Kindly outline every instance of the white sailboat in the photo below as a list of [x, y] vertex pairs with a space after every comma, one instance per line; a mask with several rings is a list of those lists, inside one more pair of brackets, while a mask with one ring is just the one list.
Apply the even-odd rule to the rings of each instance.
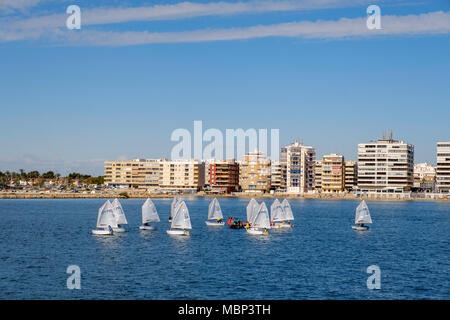
[[156, 228], [148, 223], [152, 222], [160, 222], [160, 219], [155, 206], [151, 200], [152, 199], [147, 199], [143, 205], [142, 206], [142, 224], [139, 228], [141, 229], [139, 230], [153, 230]]
[[116, 232], [124, 232], [127, 230], [121, 226], [124, 225], [128, 224], [124, 211], [118, 199], [117, 198], [113, 200], [112, 205], [112, 209], [115, 217], [117, 221], [117, 226], [112, 229]]
[[91, 231], [93, 234], [98, 235], [113, 235], [113, 227], [117, 226], [116, 220], [113, 212], [111, 203], [108, 200], [99, 208], [98, 213], [96, 229]]
[[205, 221], [206, 225], [211, 226], [223, 226], [226, 224], [223, 220], [223, 216], [221, 208], [217, 198], [214, 198], [210, 203], [208, 209], [208, 219], [209, 220]]
[[250, 234], [255, 235], [268, 235], [268, 230], [270, 227], [270, 223], [269, 214], [266, 206], [264, 202], [262, 202], [259, 207], [256, 216], [253, 221], [250, 227], [245, 230]]
[[177, 206], [175, 210], [171, 224], [171, 229], [166, 231], [170, 235], [180, 235], [189, 236], [189, 229], [192, 229], [189, 213], [188, 209], [184, 201], [181, 201]]
[[181, 201], [178, 197], [174, 197], [171, 204], [171, 209], [170, 213], [169, 222], [171, 222], [175, 213], [175, 211], [177, 207], [177, 206]]
[[279, 229], [283, 227], [284, 227], [285, 218], [285, 212], [281, 204], [278, 199], [275, 199], [271, 206], [270, 213], [270, 221], [271, 229]]
[[[294, 225], [289, 221], [294, 220], [293, 212], [289, 203], [285, 198], [279, 205], [279, 201], [276, 199], [271, 207], [271, 215], [272, 229], [290, 228]], [[275, 210], [274, 214], [272, 212]]]
[[364, 224], [370, 224], [373, 222], [372, 221], [368, 207], [364, 200], [358, 205], [356, 209], [355, 218], [355, 225], [351, 227], [353, 230], [362, 231], [367, 230], [370, 228]]
[[259, 205], [257, 201], [253, 198], [249, 201], [249, 202], [246, 208], [247, 219], [247, 223], [250, 225], [251, 225], [257, 214], [259, 207]]

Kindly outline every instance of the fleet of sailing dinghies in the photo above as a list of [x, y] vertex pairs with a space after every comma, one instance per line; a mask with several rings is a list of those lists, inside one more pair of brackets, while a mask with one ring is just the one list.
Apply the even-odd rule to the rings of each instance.
[[142, 230], [154, 230], [155, 228], [154, 226], [150, 225], [150, 222], [160, 222], [160, 219], [155, 206], [151, 200], [152, 199], [147, 199], [143, 205], [142, 206], [142, 224], [139, 228]]
[[268, 235], [268, 230], [270, 227], [270, 222], [268, 210], [264, 202], [262, 202], [259, 206], [256, 215], [253, 219], [249, 226], [245, 230], [250, 234], [255, 235]]
[[[239, 219], [232, 217], [228, 218], [228, 225], [233, 229], [245, 228], [247, 233], [254, 235], [268, 235], [268, 229], [293, 228], [291, 222], [294, 218], [291, 206], [285, 198], [281, 203], [277, 198], [272, 204], [270, 208], [270, 215], [265, 203], [263, 202], [259, 204], [253, 197], [249, 202], [246, 208], [247, 222], [243, 223]], [[123, 209], [118, 199], [114, 199], [112, 203], [108, 200], [98, 209], [97, 222], [96, 229], [91, 232], [96, 235], [112, 235], [117, 232], [122, 232], [126, 230], [121, 226], [128, 223]], [[185, 202], [175, 196], [171, 204], [170, 215], [170, 230], [167, 230], [167, 234], [174, 235], [190, 236], [189, 231], [192, 227], [188, 208]], [[156, 208], [151, 199], [147, 199], [142, 206], [142, 224], [139, 228], [142, 230], [153, 230], [156, 228], [149, 223], [161, 222]], [[362, 201], [356, 209], [355, 220], [355, 225], [351, 228], [358, 231], [368, 230], [367, 224], [371, 224], [372, 220], [366, 202]], [[205, 222], [208, 226], [224, 226], [223, 215], [218, 199], [214, 198], [209, 204], [208, 209], [208, 216]]]
[[117, 225], [114, 227], [112, 227], [114, 232], [123, 232], [127, 231], [121, 226], [128, 224], [124, 211], [118, 199], [114, 199], [112, 203], [112, 207], [113, 213], [116, 219]]
[[175, 212], [172, 218], [170, 230], [166, 230], [169, 235], [178, 235], [189, 236], [189, 229], [192, 229], [189, 213], [188, 209], [184, 201], [180, 201], [175, 208]]
[[292, 228], [293, 226], [290, 221], [294, 219], [293, 215], [292, 210], [288, 201], [285, 198], [281, 204], [277, 198], [271, 206], [271, 229]]
[[180, 199], [178, 197], [174, 197], [171, 204], [171, 209], [170, 213], [169, 222], [171, 222], [175, 213], [176, 208], [179, 203], [180, 203]]
[[223, 216], [221, 208], [217, 198], [214, 198], [210, 203], [208, 209], [208, 217], [207, 221], [205, 221], [206, 225], [211, 226], [223, 226], [226, 224], [223, 220]]
[[91, 231], [93, 234], [98, 235], [113, 235], [113, 228], [116, 227], [117, 229], [117, 223], [114, 214], [112, 205], [108, 199], [100, 208], [99, 207], [98, 213], [96, 229]]
[[365, 201], [363, 200], [358, 206], [356, 209], [355, 218], [355, 225], [351, 227], [353, 230], [362, 231], [367, 230], [370, 228], [364, 224], [371, 224], [372, 222], [369, 209]]

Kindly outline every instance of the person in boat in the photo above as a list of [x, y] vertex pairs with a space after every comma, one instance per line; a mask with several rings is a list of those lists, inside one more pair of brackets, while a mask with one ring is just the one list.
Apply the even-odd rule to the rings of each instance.
[[111, 226], [109, 225], [108, 224], [108, 229], [111, 234], [113, 233], [113, 230]]
[[217, 218], [217, 222], [219, 223], [222, 222], [222, 218]]

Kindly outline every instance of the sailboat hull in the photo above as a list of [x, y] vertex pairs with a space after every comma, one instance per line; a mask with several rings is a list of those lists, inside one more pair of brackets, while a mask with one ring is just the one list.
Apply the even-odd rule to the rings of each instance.
[[278, 229], [289, 229], [293, 228], [293, 225], [292, 224], [288, 224], [276, 223], [270, 228], [275, 230]]
[[110, 231], [105, 229], [94, 229], [96, 230], [92, 230], [92, 234], [97, 235], [113, 235], [113, 232]]
[[176, 229], [172, 229], [170, 230], [166, 230], [167, 234], [171, 235], [184, 236], [189, 236], [189, 231], [185, 230]]
[[146, 225], [142, 225], [138, 228], [141, 230], [155, 230], [155, 227], [154, 226]]
[[353, 227], [352, 225], [352, 229], [358, 231], [365, 231], [369, 229], [369, 227], [367, 226], [358, 226], [354, 225]]
[[261, 229], [248, 228], [247, 230], [246, 228], [247, 233], [248, 233], [252, 235], [267, 235], [266, 231]]
[[121, 227], [113, 227], [113, 231], [116, 232], [124, 232], [127, 230]]
[[205, 224], [208, 226], [224, 226], [225, 224], [225, 222], [223, 221], [219, 222], [215, 221], [205, 221]]

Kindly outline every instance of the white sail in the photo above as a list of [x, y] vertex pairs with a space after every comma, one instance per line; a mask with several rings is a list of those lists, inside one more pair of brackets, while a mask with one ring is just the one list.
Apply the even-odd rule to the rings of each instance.
[[292, 210], [290, 205], [286, 198], [284, 199], [281, 204], [282, 208], [283, 207], [285, 218], [285, 220], [294, 220], [294, 218]]
[[175, 213], [175, 211], [177, 207], [181, 201], [179, 198], [175, 197], [174, 197], [172, 202], [171, 205], [170, 218], [174, 218], [173, 217]]
[[247, 222], [252, 223], [254, 219], [256, 216], [259, 206], [259, 205], [256, 200], [252, 198], [247, 206], [246, 210], [247, 216]]
[[147, 199], [143, 205], [142, 206], [142, 223], [145, 224], [151, 222], [160, 222], [160, 219], [158, 214], [156, 208], [151, 200], [152, 199]]
[[372, 221], [368, 207], [364, 200], [358, 205], [358, 206], [356, 209], [355, 220], [355, 224], [362, 224], [360, 223], [370, 224], [373, 222]]
[[114, 214], [113, 207], [109, 201], [107, 201], [102, 208], [98, 222], [97, 227], [102, 228], [104, 228], [108, 226], [108, 225], [112, 227], [112, 228], [116, 228], [118, 227], [116, 218]]
[[271, 207], [271, 217], [270, 215], [271, 221], [273, 221], [274, 222], [287, 220], [285, 217], [285, 213], [281, 204], [277, 198], [272, 204]]
[[210, 220], [223, 219], [223, 216], [221, 208], [217, 198], [215, 198], [210, 202], [208, 210], [208, 220]]
[[105, 207], [107, 203], [108, 201], [109, 203], [109, 200], [103, 204], [99, 209], [98, 211], [97, 224], [96, 224], [98, 228], [100, 225], [100, 221], [103, 210]]
[[112, 205], [114, 214], [117, 220], [117, 224], [120, 225], [128, 224], [124, 211], [118, 199], [117, 198], [113, 200]]
[[270, 228], [270, 223], [268, 210], [264, 202], [262, 202], [258, 209], [256, 216], [251, 226], [251, 227], [256, 228]]
[[171, 229], [192, 229], [189, 213], [188, 209], [184, 201], [181, 201], [178, 205], [175, 210], [175, 213], [173, 217], [171, 225]]

